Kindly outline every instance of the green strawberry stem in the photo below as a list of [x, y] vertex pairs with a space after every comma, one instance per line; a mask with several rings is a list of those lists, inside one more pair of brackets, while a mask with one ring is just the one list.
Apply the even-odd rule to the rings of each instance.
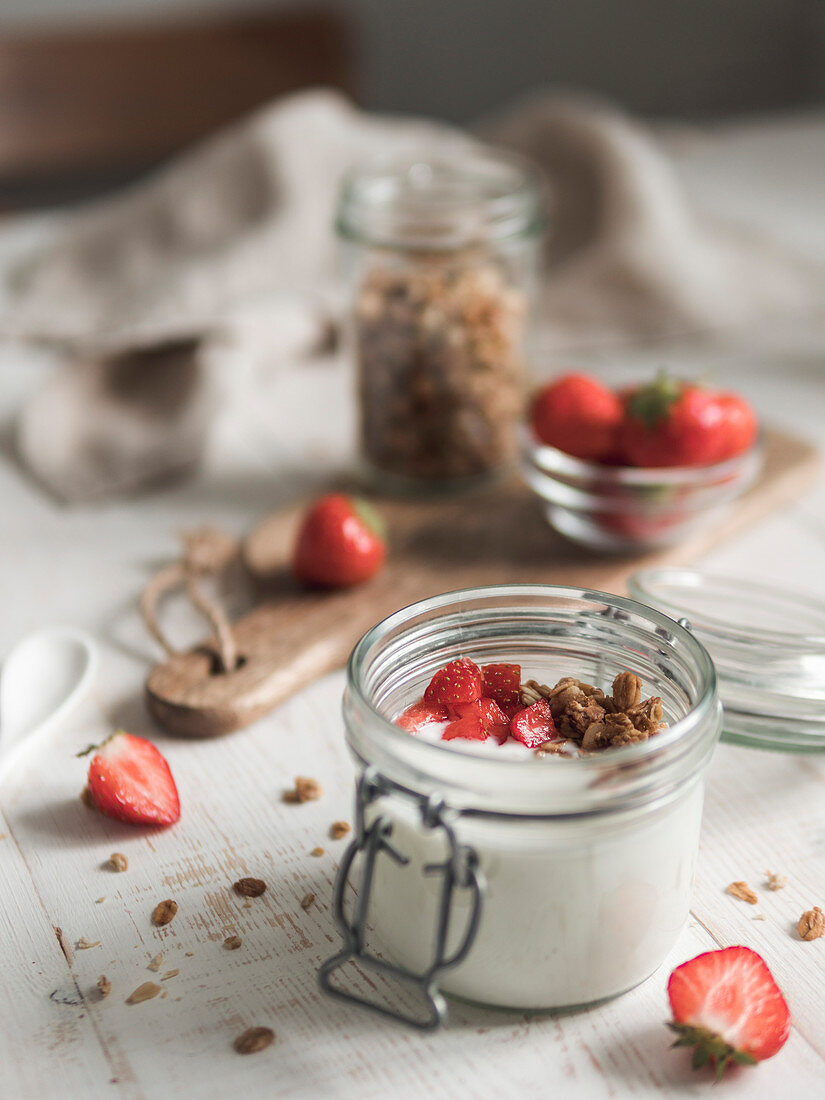
[[364, 499], [359, 497], [350, 497], [353, 510], [369, 530], [379, 538], [384, 540], [386, 536], [386, 527], [381, 517], [372, 505]]
[[634, 417], [642, 421], [650, 429], [666, 419], [672, 407], [681, 396], [684, 389], [684, 383], [680, 380], [671, 377], [662, 369], [653, 381], [641, 387], [632, 394], [627, 403], [627, 410]]
[[715, 1076], [717, 1082], [721, 1079], [727, 1066], [733, 1063], [743, 1065], [754, 1065], [758, 1062], [753, 1056], [735, 1049], [717, 1034], [705, 1028], [673, 1022], [667, 1023], [668, 1027], [680, 1036], [672, 1045], [673, 1048], [686, 1047], [693, 1047], [692, 1069], [702, 1069], [712, 1058], [715, 1065]]

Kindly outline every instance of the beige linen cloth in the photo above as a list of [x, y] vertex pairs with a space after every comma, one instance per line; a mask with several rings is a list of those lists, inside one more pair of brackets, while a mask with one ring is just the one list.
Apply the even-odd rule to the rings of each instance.
[[[67, 501], [87, 500], [141, 487], [195, 464], [227, 386], [235, 385], [238, 361], [261, 359], [282, 369], [324, 353], [341, 311], [332, 223], [339, 179], [348, 166], [377, 152], [466, 143], [475, 139], [435, 123], [368, 116], [331, 91], [311, 91], [282, 100], [197, 147], [124, 193], [51, 218], [29, 244], [0, 251], [0, 338], [46, 343], [66, 359], [20, 413], [17, 435], [20, 458], [49, 490]], [[672, 165], [648, 132], [603, 104], [545, 94], [523, 102], [478, 128], [482, 137], [530, 156], [546, 175], [554, 225], [547, 244], [549, 274], [540, 300], [544, 319], [562, 347], [566, 340], [658, 337], [745, 325], [768, 314], [786, 315], [823, 309], [823, 274], [763, 240], [749, 239], [730, 227], [712, 226], [689, 208]]]

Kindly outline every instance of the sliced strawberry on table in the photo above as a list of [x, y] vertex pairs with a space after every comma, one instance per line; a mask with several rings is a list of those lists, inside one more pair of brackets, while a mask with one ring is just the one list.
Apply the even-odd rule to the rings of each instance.
[[704, 953], [676, 968], [671, 974], [668, 985], [668, 995], [673, 1013], [673, 1021], [667, 1025], [680, 1036], [674, 1046], [694, 1047], [693, 1068], [698, 1069], [712, 1061], [718, 1081], [730, 1063], [750, 1065], [774, 1056], [788, 1039], [791, 1023], [789, 1009], [764, 960], [748, 947], [735, 946]]
[[482, 693], [482, 677], [480, 668], [468, 658], [458, 658], [436, 672], [424, 693], [424, 699], [429, 702], [437, 702], [449, 707], [478, 700]]
[[442, 740], [465, 739], [483, 741], [488, 737], [482, 713], [482, 701], [477, 699], [473, 701], [455, 704], [450, 708], [451, 713], [455, 716], [442, 733]]
[[492, 736], [501, 744], [508, 740], [510, 732], [510, 718], [494, 699], [483, 697], [480, 701], [481, 707], [481, 717], [483, 726], [488, 736]]
[[482, 693], [484, 697], [494, 700], [504, 711], [512, 716], [520, 707], [521, 666], [517, 664], [496, 663], [482, 666]]
[[529, 748], [535, 748], [547, 741], [558, 737], [550, 706], [547, 700], [543, 698], [517, 712], [513, 717], [510, 724], [510, 731], [513, 737]]
[[409, 706], [402, 714], [395, 719], [395, 724], [407, 731], [414, 733], [419, 731], [425, 726], [432, 723], [446, 721], [449, 717], [447, 708], [441, 704], [429, 702], [423, 699]]
[[101, 813], [126, 823], [144, 825], [171, 825], [180, 818], [180, 802], [175, 782], [165, 758], [149, 740], [120, 731], [95, 748], [88, 772], [88, 792], [91, 802]]

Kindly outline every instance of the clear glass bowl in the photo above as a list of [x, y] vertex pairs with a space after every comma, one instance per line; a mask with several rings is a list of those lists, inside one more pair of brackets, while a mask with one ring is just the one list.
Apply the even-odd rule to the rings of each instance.
[[[563, 586], [503, 585], [447, 593], [407, 607], [374, 626], [352, 651], [343, 706], [347, 742], [360, 770], [377, 783], [382, 796], [357, 810], [358, 836], [343, 862], [337, 897], [352, 898], [346, 875], [357, 851], [364, 860], [376, 829], [406, 862], [380, 854], [369, 873], [363, 870], [356, 890], [379, 952], [365, 958], [362, 939], [352, 938], [362, 964], [386, 971], [391, 962], [426, 985], [480, 1003], [516, 1008], [560, 1008], [594, 1003], [626, 991], [652, 974], [672, 947], [687, 915], [692, 891], [706, 769], [718, 736], [721, 718], [713, 666], [706, 651], [688, 631], [655, 610], [619, 596]], [[393, 725], [392, 718], [421, 694], [434, 671], [461, 655], [479, 662], [517, 661], [526, 675], [550, 682], [569, 674], [606, 687], [619, 670], [632, 669], [641, 676], [646, 691], [662, 697], [668, 728], [646, 741], [581, 758], [503, 759], [417, 738]], [[442, 876], [432, 869], [445, 867], [444, 835], [433, 827], [433, 806], [450, 825], [462, 853], [470, 853], [487, 884], [477, 929], [464, 958], [455, 965], [433, 957]], [[452, 892], [446, 958], [455, 953], [471, 922], [471, 891], [457, 887]]]
[[825, 750], [825, 604], [808, 595], [749, 580], [717, 576], [689, 569], [654, 569], [640, 571], [629, 578], [628, 585], [632, 596], [677, 619], [684, 620], [709, 651], [716, 667], [724, 710], [723, 740], [750, 746], [796, 752], [820, 752]]
[[757, 479], [763, 464], [763, 446], [759, 439], [751, 449], [725, 462], [703, 467], [641, 468], [604, 465], [574, 458], [551, 446], [537, 443], [528, 431], [524, 433], [521, 470], [526, 482], [543, 501], [548, 522], [556, 531], [575, 542], [596, 550], [622, 553], [652, 549], [680, 542], [695, 532], [713, 525], [731, 502], [741, 496]]

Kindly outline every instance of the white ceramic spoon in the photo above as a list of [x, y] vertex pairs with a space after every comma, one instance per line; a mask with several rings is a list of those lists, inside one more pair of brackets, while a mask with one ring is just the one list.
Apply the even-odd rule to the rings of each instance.
[[52, 627], [40, 630], [25, 637], [9, 653], [0, 670], [0, 784], [4, 781], [25, 751], [32, 747], [75, 705], [90, 686], [97, 662], [95, 646], [91, 639], [80, 631], [63, 627]]

